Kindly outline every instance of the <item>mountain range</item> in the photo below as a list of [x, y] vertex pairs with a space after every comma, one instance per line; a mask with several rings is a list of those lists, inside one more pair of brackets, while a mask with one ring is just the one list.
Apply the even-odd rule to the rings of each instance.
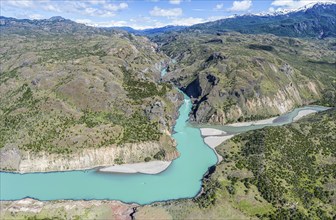
[[200, 24], [196, 24], [190, 27], [176, 26], [168, 26], [160, 28], [156, 28], [143, 30], [135, 30], [129, 27], [121, 27], [115, 29], [121, 29], [136, 34], [150, 36], [170, 32], [193, 32], [219, 34], [225, 32], [234, 31], [245, 34], [261, 34], [265, 33], [272, 34], [279, 36], [299, 37], [323, 38], [336, 36], [336, 19], [334, 15], [336, 14], [336, 3], [330, 2], [332, 3], [323, 3], [313, 4], [294, 10], [285, 10], [272, 13], [250, 14], [236, 16]]
[[[134, 29], [126, 26], [122, 27], [109, 27], [95, 28], [83, 25], [77, 24], [76, 29], [72, 29], [72, 31], [78, 31], [82, 29], [95, 32], [99, 29], [108, 32], [112, 30], [119, 30], [138, 35], [152, 36], [165, 33], [178, 32], [192, 32], [214, 34], [220, 34], [226, 32], [234, 31], [245, 34], [273, 34], [279, 36], [316, 38], [336, 37], [336, 19], [334, 15], [336, 14], [336, 3], [331, 2], [329, 3], [321, 3], [313, 4], [294, 10], [286, 10], [270, 13], [250, 14], [240, 15], [205, 23], [197, 24], [188, 27], [186, 26], [175, 26], [171, 25], [157, 28], [153, 28], [141, 30]], [[61, 21], [69, 23], [76, 23], [58, 16], [47, 19], [37, 20], [6, 18], [0, 15], [0, 25], [5, 26], [10, 24], [13, 25], [17, 22], [26, 23], [26, 28], [36, 25], [45, 25], [46, 27], [54, 22], [58, 22]]]
[[222, 33], [226, 31], [235, 31], [246, 34], [260, 34], [264, 33], [273, 34], [278, 36], [297, 37], [310, 37], [317, 38], [336, 37], [336, 20], [335, 16], [336, 12], [336, 4], [332, 3], [328, 4], [320, 3], [307, 8], [302, 8], [301, 10], [291, 11], [287, 13], [280, 13], [261, 15], [243, 15], [202, 24], [198, 24], [190, 27], [185, 31], [192, 31], [206, 33]]

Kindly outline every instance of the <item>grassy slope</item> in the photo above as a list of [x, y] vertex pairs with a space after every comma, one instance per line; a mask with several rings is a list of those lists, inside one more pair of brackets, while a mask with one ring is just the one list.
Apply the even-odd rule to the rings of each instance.
[[[93, 34], [81, 36], [61, 33], [62, 34], [34, 36], [32, 33], [23, 35], [3, 34], [1, 40], [1, 54], [0, 58], [2, 66], [0, 76], [0, 148], [10, 144], [16, 145], [22, 150], [39, 152], [46, 151], [50, 153], [70, 153], [82, 148], [101, 147], [117, 144], [151, 141], [163, 141], [162, 147], [169, 151], [174, 150], [171, 143], [164, 133], [172, 128], [173, 118], [175, 107], [170, 98], [178, 94], [169, 85], [156, 82], [161, 71], [154, 66], [166, 57], [154, 51], [156, 46], [143, 37], [134, 37], [125, 33], [115, 33], [107, 35]], [[156, 113], [149, 112], [155, 106]]]
[[167, 215], [175, 219], [187, 219], [191, 218], [202, 219], [237, 219], [254, 218], [277, 219], [332, 219], [336, 212], [336, 178], [335, 174], [336, 148], [336, 109], [308, 117], [290, 125], [279, 127], [271, 127], [249, 132], [237, 136], [216, 148], [224, 159], [218, 166], [210, 178], [204, 180], [204, 194], [194, 200], [184, 200], [173, 202], [155, 204], [138, 210], [138, 215], [148, 219], [157, 212], [164, 210]]

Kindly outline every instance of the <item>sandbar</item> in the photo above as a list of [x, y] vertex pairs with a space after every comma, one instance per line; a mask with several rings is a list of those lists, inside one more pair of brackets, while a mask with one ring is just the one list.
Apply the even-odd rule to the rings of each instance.
[[98, 171], [103, 172], [122, 173], [134, 173], [153, 174], [157, 174], [163, 171], [168, 168], [168, 167], [171, 163], [171, 161], [152, 161], [148, 162], [130, 164], [127, 164], [117, 165], [100, 168], [99, 167]]
[[299, 111], [297, 116], [294, 117], [293, 121], [296, 121], [307, 115], [318, 112], [314, 110], [302, 110], [300, 111]]
[[227, 135], [225, 136], [213, 136], [205, 137], [204, 140], [205, 143], [212, 148], [214, 148], [218, 146], [225, 141], [233, 137], [235, 135]]
[[203, 136], [212, 136], [223, 135], [228, 134], [224, 131], [218, 130], [219, 129], [207, 128], [200, 128], [201, 134]]
[[273, 117], [271, 118], [262, 120], [247, 122], [240, 122], [226, 125], [226, 126], [237, 127], [241, 127], [255, 125], [259, 125], [270, 124], [278, 117]]
[[207, 145], [213, 149], [218, 159], [218, 163], [219, 163], [223, 160], [222, 156], [218, 154], [215, 148], [225, 141], [233, 137], [235, 135], [227, 135], [225, 136], [212, 136], [206, 137], [205, 136], [204, 141]]

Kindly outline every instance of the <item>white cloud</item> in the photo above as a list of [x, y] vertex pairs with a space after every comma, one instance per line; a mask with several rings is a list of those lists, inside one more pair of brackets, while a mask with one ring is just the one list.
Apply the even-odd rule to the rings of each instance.
[[90, 26], [101, 27], [115, 27], [126, 26], [128, 25], [127, 21], [122, 21], [124, 20], [118, 21], [110, 21], [96, 22], [89, 19], [78, 19], [74, 22], [85, 24]]
[[47, 11], [56, 12], [61, 13], [59, 12], [63, 12], [62, 11], [58, 6], [50, 4], [48, 4], [41, 7], [43, 8], [43, 9]]
[[251, 8], [252, 4], [252, 0], [243, 0], [241, 1], [234, 1], [232, 7], [228, 10], [233, 11], [246, 11]]
[[280, 7], [274, 8], [275, 7], [270, 7], [268, 10], [268, 12], [273, 13], [279, 12], [283, 12], [284, 8]]
[[128, 8], [128, 4], [125, 2], [114, 3], [110, 3], [106, 0], [91, 0], [81, 1], [69, 0], [65, 1], [47, 0], [0, 0], [2, 5], [1, 11], [7, 9], [7, 6], [11, 8], [12, 11], [19, 8], [23, 9], [32, 10], [28, 15], [28, 13], [24, 14], [29, 18], [29, 14], [39, 13], [44, 14], [41, 12], [54, 12], [51, 14], [55, 15], [59, 14], [66, 13], [73, 15], [79, 14], [87, 16], [96, 17], [111, 17], [116, 16], [117, 12], [124, 10]]
[[223, 9], [224, 4], [220, 3], [222, 4], [216, 4], [215, 8], [213, 9], [215, 10], [219, 10]]
[[267, 10], [272, 13], [276, 11], [274, 7], [271, 7]]
[[329, 2], [336, 2], [336, 0], [275, 0], [270, 4], [273, 6], [278, 7], [282, 7], [286, 9], [296, 9], [302, 7], [306, 6], [305, 5], [318, 3]]
[[176, 17], [181, 16], [183, 12], [181, 8], [177, 8], [165, 9], [160, 8], [156, 6], [150, 11], [150, 15], [158, 17]]
[[122, 3], [116, 4], [108, 4], [104, 5], [104, 8], [108, 10], [114, 11], [118, 11], [121, 10], [126, 9], [128, 8], [128, 4], [123, 2]]
[[96, 17], [106, 17], [106, 18], [115, 16], [117, 11], [120, 11], [128, 8], [128, 4], [123, 2], [118, 4], [109, 4], [101, 5], [101, 7], [94, 7], [91, 5], [84, 2], [72, 1], [74, 2], [67, 2], [71, 5], [67, 5], [67, 11], [65, 12], [72, 13], [79, 13], [87, 16]]
[[94, 22], [92, 20], [88, 19], [76, 19], [75, 22], [80, 23], [87, 24], [91, 24]]
[[206, 18], [194, 17], [173, 17], [167, 22], [163, 22], [149, 16], [141, 16], [139, 17], [131, 18], [128, 20], [113, 20], [97, 22], [89, 19], [79, 19], [75, 20], [76, 22], [85, 24], [90, 26], [103, 27], [115, 27], [126, 26], [131, 27], [138, 30], [157, 28], [169, 25], [190, 26], [195, 24], [207, 22], [225, 18], [228, 18], [224, 16], [214, 16]]
[[177, 5], [181, 3], [181, 0], [169, 0], [169, 3], [172, 4], [176, 4]]
[[107, 2], [104, 0], [87, 0], [87, 2], [94, 5], [100, 4], [104, 4]]
[[4, 3], [8, 3], [10, 5], [21, 8], [29, 8], [34, 7], [34, 4], [32, 0], [4, 0], [6, 1], [0, 0], [4, 2]]
[[29, 17], [27, 18], [32, 19], [41, 19], [45, 18], [43, 15], [39, 14], [32, 14], [27, 16]]
[[119, 27], [126, 26], [131, 27], [135, 29], [139, 30], [162, 27], [166, 25], [162, 23], [152, 19], [145, 17], [146, 18], [134, 19], [130, 19], [129, 21], [119, 20], [114, 20], [98, 22], [93, 21], [89, 19], [79, 19], [75, 20], [76, 22], [84, 24], [89, 26], [102, 27]]
[[96, 17], [114, 17], [116, 14], [114, 12], [107, 10], [103, 10], [95, 8], [89, 7], [85, 7], [87, 8], [80, 9], [76, 9], [78, 13], [80, 13], [87, 16]]
[[276, 0], [272, 2], [271, 5], [276, 6], [287, 6], [293, 4], [293, 0]]

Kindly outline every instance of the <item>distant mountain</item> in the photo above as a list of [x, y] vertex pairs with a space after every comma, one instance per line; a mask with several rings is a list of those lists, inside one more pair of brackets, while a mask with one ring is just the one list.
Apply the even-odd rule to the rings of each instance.
[[168, 32], [180, 31], [186, 28], [186, 26], [176, 26], [168, 25], [170, 26], [166, 26], [158, 28], [153, 28], [141, 30], [134, 29], [130, 27], [120, 27], [106, 28], [109, 29], [113, 29], [126, 31], [130, 33], [132, 33], [138, 35], [153, 35], [160, 34]]
[[8, 17], [0, 16], [0, 32], [3, 34], [9, 34], [30, 35], [35, 34], [44, 35], [56, 35], [71, 34], [78, 35], [82, 34], [89, 35], [100, 33], [98, 34], [109, 34], [117, 31], [115, 30], [109, 30], [109, 31], [93, 27], [87, 26], [86, 25], [77, 23], [69, 19], [64, 18], [59, 16], [52, 17], [48, 19], [31, 20], [27, 19], [19, 19]]
[[108, 29], [106, 30], [113, 29], [125, 31], [130, 33], [134, 33], [134, 34], [142, 31], [138, 30], [137, 30], [127, 26], [122, 26], [124, 27], [104, 27], [101, 29]]
[[212, 33], [216, 33], [218, 34], [229, 31], [236, 31], [245, 34], [257, 34], [268, 33], [280, 36], [297, 37], [312, 37], [317, 38], [336, 37], [336, 3], [319, 3], [308, 7], [305, 7], [295, 11], [284, 11], [271, 14], [247, 15], [238, 16], [231, 18], [223, 19], [211, 22], [195, 25], [185, 29], [184, 31], [191, 32]]
[[[289, 10], [278, 11], [274, 13], [251, 14], [241, 15], [206, 23], [198, 24], [189, 27], [183, 26], [168, 26], [157, 28], [139, 30], [128, 27], [106, 27], [100, 28], [87, 26], [58, 16], [47, 19], [37, 20], [21, 19], [9, 18], [0, 16], [0, 31], [4, 31], [14, 33], [21, 34], [28, 30], [33, 30], [44, 35], [48, 29], [53, 34], [63, 32], [80, 34], [80, 32], [91, 33], [109, 34], [114, 31], [125, 31], [137, 35], [148, 36], [152, 36], [165, 33], [176, 32], [193, 32], [213, 34], [220, 34], [226, 32], [234, 31], [246, 34], [273, 34], [278, 36], [299, 37], [310, 37], [322, 39], [328, 37], [336, 37], [336, 3], [317, 3], [295, 10], [287, 11]], [[1, 29], [11, 26], [9, 28]]]
[[8, 17], [0, 16], [0, 29], [2, 33], [6, 33], [27, 34], [26, 31], [34, 31], [44, 35], [50, 33], [50, 34], [71, 33], [76, 34], [86, 32], [84, 33], [91, 34], [98, 33], [100, 34], [117, 32], [121, 31], [125, 31], [132, 34], [146, 36], [159, 34], [169, 32], [179, 31], [185, 29], [187, 26], [166, 26], [158, 28], [153, 28], [141, 30], [134, 29], [130, 27], [104, 27], [98, 28], [75, 22], [69, 19], [66, 19], [60, 16], [55, 16], [48, 19], [38, 19], [34, 20], [26, 19], [19, 19]]

